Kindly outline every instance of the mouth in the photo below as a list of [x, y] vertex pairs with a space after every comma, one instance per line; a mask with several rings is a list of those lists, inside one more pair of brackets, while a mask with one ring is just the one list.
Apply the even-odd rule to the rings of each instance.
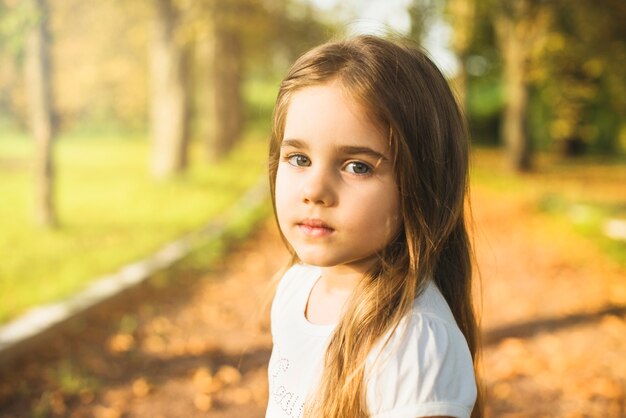
[[306, 235], [312, 237], [322, 237], [327, 236], [331, 234], [335, 231], [332, 227], [323, 221], [319, 219], [306, 219], [296, 224], [298, 229]]

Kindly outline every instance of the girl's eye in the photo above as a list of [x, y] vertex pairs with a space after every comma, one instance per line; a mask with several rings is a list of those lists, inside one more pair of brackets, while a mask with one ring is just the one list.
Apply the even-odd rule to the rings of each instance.
[[292, 165], [298, 167], [303, 167], [310, 166], [311, 164], [309, 158], [301, 154], [295, 154], [287, 157], [287, 161]]
[[351, 173], [354, 174], [360, 175], [369, 174], [372, 170], [370, 166], [367, 164], [360, 162], [351, 162], [346, 165], [346, 170]]

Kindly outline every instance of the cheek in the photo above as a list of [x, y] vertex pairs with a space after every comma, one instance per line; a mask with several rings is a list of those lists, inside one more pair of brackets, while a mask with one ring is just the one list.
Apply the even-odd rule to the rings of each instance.
[[385, 232], [388, 240], [392, 240], [398, 233], [402, 225], [402, 216], [400, 210], [399, 194], [395, 193], [391, 193], [382, 201], [387, 203], [386, 207], [381, 210], [380, 216], [385, 229]]
[[288, 179], [288, 176], [283, 172], [279, 166], [277, 173], [275, 185], [275, 202], [276, 210], [279, 222], [282, 228], [282, 221], [291, 206], [289, 202], [291, 198], [290, 194], [293, 194], [293, 188]]
[[389, 192], [387, 188], [383, 188], [375, 193], [370, 193], [366, 196], [353, 196], [349, 199], [351, 203], [350, 208], [346, 213], [345, 221], [352, 224], [354, 228], [358, 228], [364, 233], [370, 235], [375, 234], [377, 238], [385, 244], [396, 236], [402, 224], [402, 217], [400, 211], [399, 195], [393, 192]]
[[276, 196], [281, 195], [283, 191], [284, 187], [284, 174], [280, 164], [277, 168], [275, 182], [274, 186], [275, 188], [275, 192]]

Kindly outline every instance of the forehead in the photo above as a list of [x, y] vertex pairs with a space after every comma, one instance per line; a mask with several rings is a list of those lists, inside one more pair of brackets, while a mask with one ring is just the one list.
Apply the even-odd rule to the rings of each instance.
[[329, 140], [337, 143], [354, 142], [375, 147], [383, 151], [388, 147], [386, 131], [379, 123], [374, 121], [366, 107], [350, 96], [338, 82], [332, 82], [324, 84], [305, 87], [293, 93], [286, 111], [283, 139], [288, 138], [309, 141]]

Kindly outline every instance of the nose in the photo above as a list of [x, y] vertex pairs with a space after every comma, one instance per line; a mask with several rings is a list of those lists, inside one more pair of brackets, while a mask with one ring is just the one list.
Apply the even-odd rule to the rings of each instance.
[[319, 166], [314, 168], [310, 167], [301, 189], [301, 198], [304, 203], [309, 204], [313, 204], [327, 206], [333, 206], [337, 200], [336, 182], [332, 173], [328, 170]]

